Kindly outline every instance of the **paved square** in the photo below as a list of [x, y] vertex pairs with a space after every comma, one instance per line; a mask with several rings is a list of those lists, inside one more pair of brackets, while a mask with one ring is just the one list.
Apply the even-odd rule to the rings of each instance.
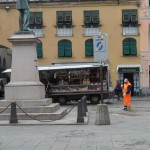
[[[108, 104], [108, 108], [110, 117], [111, 125], [95, 125], [96, 105], [88, 105], [89, 121], [87, 125], [28, 125], [10, 126], [12, 125], [6, 126], [0, 126], [0, 150], [150, 150], [150, 102], [149, 97], [145, 99], [138, 99], [132, 101], [132, 112], [127, 112], [122, 110], [123, 107], [122, 102], [118, 102], [115, 100], [110, 104]], [[76, 117], [76, 107], [66, 117], [66, 119], [70, 117]], [[69, 105], [61, 107], [71, 107]]]

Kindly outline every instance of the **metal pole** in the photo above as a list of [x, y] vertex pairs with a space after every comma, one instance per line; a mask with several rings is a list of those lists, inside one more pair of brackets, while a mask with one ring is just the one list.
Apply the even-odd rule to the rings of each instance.
[[100, 69], [100, 76], [101, 88], [101, 102], [103, 105], [103, 67], [101, 62]]
[[16, 104], [17, 103], [13, 102], [11, 104], [11, 110], [10, 119], [10, 123], [18, 123], [17, 114], [16, 108]]

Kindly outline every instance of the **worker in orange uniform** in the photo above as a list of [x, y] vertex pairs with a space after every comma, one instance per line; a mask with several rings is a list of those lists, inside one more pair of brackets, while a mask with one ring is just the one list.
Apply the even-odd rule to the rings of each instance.
[[124, 100], [123, 98], [124, 109], [122, 110], [128, 111], [126, 110], [130, 110], [131, 102], [131, 92], [132, 86], [130, 82], [129, 82], [127, 78], [125, 78], [124, 81], [123, 94]]

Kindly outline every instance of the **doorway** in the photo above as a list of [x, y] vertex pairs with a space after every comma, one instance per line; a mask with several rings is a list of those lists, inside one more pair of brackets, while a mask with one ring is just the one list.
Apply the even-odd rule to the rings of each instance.
[[133, 73], [124, 73], [124, 79], [127, 78], [131, 84], [132, 86], [131, 96], [134, 96], [134, 82]]

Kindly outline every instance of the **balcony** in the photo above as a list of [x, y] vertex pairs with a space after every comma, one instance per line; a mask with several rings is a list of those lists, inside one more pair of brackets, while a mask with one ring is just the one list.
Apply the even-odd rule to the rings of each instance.
[[73, 34], [72, 28], [57, 28], [57, 29], [56, 33], [57, 31], [56, 35], [59, 36], [72, 36]]
[[83, 32], [84, 36], [93, 36], [99, 34], [100, 30], [99, 32], [99, 28], [85, 28], [84, 26], [84, 34]]
[[138, 35], [139, 34], [138, 31], [138, 27], [122, 27], [122, 34], [125, 35]]
[[44, 36], [44, 32], [43, 29], [35, 29], [37, 28], [33, 29], [33, 31], [36, 37], [43, 37]]

